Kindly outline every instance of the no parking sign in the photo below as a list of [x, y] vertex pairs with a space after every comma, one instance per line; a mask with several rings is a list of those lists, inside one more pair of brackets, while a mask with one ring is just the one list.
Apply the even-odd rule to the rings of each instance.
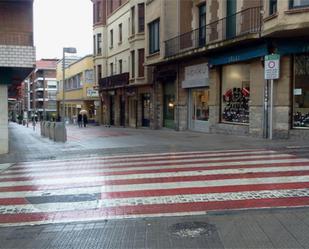
[[266, 54], [264, 62], [265, 61], [264, 75], [265, 79], [277, 79], [279, 78], [280, 70], [280, 55], [276, 54], [271, 54], [273, 55], [267, 55]]

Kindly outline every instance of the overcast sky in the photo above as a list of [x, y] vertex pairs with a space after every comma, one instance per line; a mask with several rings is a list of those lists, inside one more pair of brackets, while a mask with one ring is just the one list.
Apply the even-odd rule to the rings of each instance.
[[82, 56], [92, 53], [92, 4], [90, 0], [34, 0], [34, 40], [36, 48], [36, 59], [47, 58], [62, 58], [62, 47], [77, 47], [77, 55]]

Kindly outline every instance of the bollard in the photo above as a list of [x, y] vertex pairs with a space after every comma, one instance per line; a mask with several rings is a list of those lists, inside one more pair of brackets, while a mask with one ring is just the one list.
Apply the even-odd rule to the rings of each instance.
[[43, 136], [44, 138], [45, 134], [45, 121], [41, 121], [40, 124], [41, 136]]
[[62, 122], [57, 122], [56, 121], [54, 130], [55, 132], [55, 140], [53, 141], [58, 142], [65, 142], [67, 141], [67, 137], [66, 128]]
[[45, 124], [44, 128], [45, 126], [45, 136], [49, 138], [50, 126], [50, 122], [48, 121], [46, 121]]
[[55, 141], [55, 122], [51, 122], [50, 125], [49, 134], [49, 138], [54, 141]]

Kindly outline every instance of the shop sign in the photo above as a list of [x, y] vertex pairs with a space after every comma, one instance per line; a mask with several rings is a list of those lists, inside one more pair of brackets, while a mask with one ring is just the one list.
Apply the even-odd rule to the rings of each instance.
[[185, 79], [182, 83], [182, 87], [185, 88], [201, 87], [205, 87], [209, 85], [209, 74], [208, 63], [205, 63], [201, 64], [185, 67]]
[[76, 108], [81, 108], [81, 105], [76, 105]]
[[295, 88], [294, 90], [294, 94], [295, 96], [302, 95], [302, 89], [300, 88]]
[[99, 97], [99, 95], [98, 90], [94, 90], [93, 88], [87, 88], [87, 97]]
[[264, 75], [265, 79], [277, 79], [279, 78], [280, 70], [280, 55], [276, 54], [271, 54], [273, 55], [267, 55], [265, 56], [265, 60]]

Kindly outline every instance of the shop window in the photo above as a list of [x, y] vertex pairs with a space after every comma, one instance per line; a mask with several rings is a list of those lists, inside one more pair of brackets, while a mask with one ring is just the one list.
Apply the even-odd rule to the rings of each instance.
[[309, 128], [309, 54], [304, 55], [299, 55], [295, 56], [294, 65], [294, 111], [293, 125], [296, 129], [298, 127]]
[[297, 8], [305, 7], [309, 7], [309, 0], [290, 0], [289, 5], [290, 9]]
[[238, 64], [236, 65], [228, 65], [223, 67], [222, 72], [222, 98], [221, 102], [222, 110], [221, 109], [222, 117], [222, 122], [234, 123], [249, 124], [249, 111], [250, 89], [250, 66], [246, 64]]

